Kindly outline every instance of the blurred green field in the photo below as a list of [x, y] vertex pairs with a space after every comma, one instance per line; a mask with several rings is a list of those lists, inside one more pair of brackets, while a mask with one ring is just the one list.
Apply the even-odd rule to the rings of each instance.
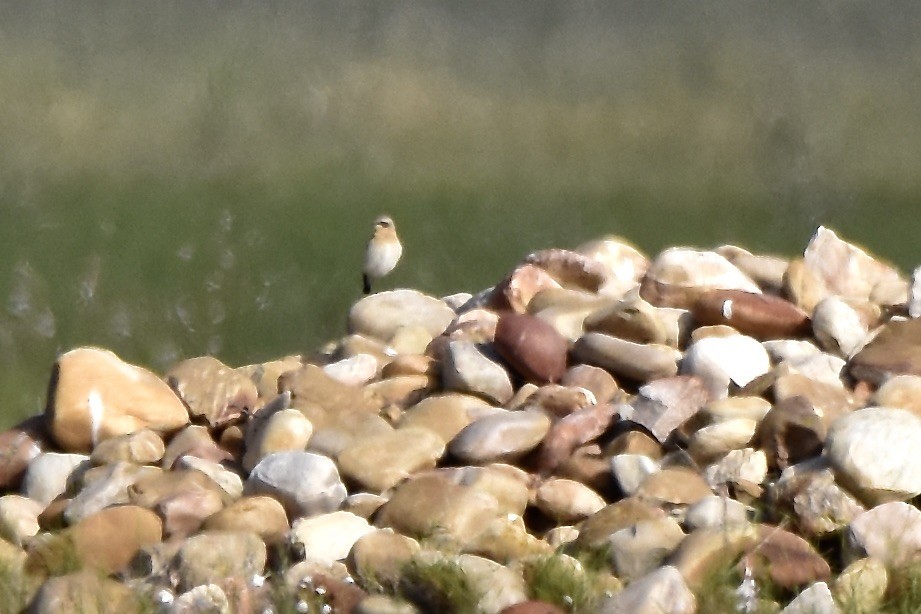
[[917, 219], [921, 206], [921, 8], [916, 3], [792, 2], [595, 3], [529, 2], [302, 3], [68, 2], [0, 3], [0, 326], [0, 424], [40, 411], [49, 369], [57, 353], [81, 344], [105, 345], [127, 359], [161, 371], [178, 359], [209, 353], [234, 366], [313, 348], [343, 332], [347, 306], [359, 296], [360, 257], [375, 214], [392, 213], [405, 245], [404, 260], [388, 283], [439, 294], [478, 290], [497, 281], [522, 255], [547, 246], [572, 246], [610, 232], [626, 236], [649, 254], [674, 244], [709, 246], [727, 243], [788, 255], [800, 252], [817, 224], [827, 224], [908, 271], [918, 264]]

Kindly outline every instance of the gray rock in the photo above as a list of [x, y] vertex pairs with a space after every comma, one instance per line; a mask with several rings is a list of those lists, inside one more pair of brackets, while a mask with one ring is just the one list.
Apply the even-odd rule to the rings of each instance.
[[839, 609], [826, 582], [816, 582], [799, 593], [781, 612], [781, 614], [839, 614]]
[[501, 462], [520, 457], [536, 447], [542, 440], [549, 430], [552, 421], [540, 410], [521, 410], [519, 411], [504, 411], [482, 417], [462, 429], [448, 445], [448, 449], [451, 454], [465, 462], [476, 464], [483, 464], [491, 462]]
[[750, 510], [742, 503], [728, 497], [715, 495], [708, 495], [688, 508], [685, 518], [685, 524], [692, 530], [711, 528], [721, 528], [748, 524]]
[[921, 559], [921, 511], [907, 503], [899, 501], [881, 504], [860, 515], [851, 522], [846, 533], [846, 556], [852, 560], [866, 556], [880, 560], [889, 569], [901, 567], [916, 563]]
[[497, 403], [502, 404], [510, 400], [514, 393], [508, 372], [498, 363], [490, 359], [479, 350], [475, 344], [465, 341], [452, 341], [448, 345], [444, 358], [442, 374], [444, 385], [446, 389], [475, 394]]
[[631, 583], [621, 592], [604, 600], [599, 609], [599, 614], [696, 614], [696, 599], [679, 572], [675, 567], [666, 565], [658, 568], [642, 578]]
[[253, 469], [244, 487], [244, 495], [266, 494], [279, 500], [284, 506], [290, 519], [333, 511], [340, 505], [347, 495], [346, 490], [340, 479], [338, 471], [333, 461], [326, 457], [307, 452], [291, 452], [276, 452], [266, 457]]
[[707, 402], [710, 397], [702, 379], [692, 376], [676, 376], [657, 380], [641, 387], [636, 398], [631, 404], [632, 412], [625, 416], [622, 411], [622, 416], [644, 427], [658, 439], [660, 443], [665, 442], [671, 433], [697, 413]]
[[72, 525], [89, 516], [111, 505], [128, 503], [130, 499], [128, 491], [129, 487], [145, 476], [161, 473], [160, 469], [147, 466], [140, 466], [125, 462], [121, 462], [105, 467], [105, 473], [83, 488], [70, 502], [65, 509], [64, 516], [68, 523]]
[[611, 535], [608, 540], [613, 564], [619, 577], [630, 580], [642, 577], [660, 565], [678, 546], [685, 536], [677, 522], [668, 516], [658, 519], [641, 521], [632, 526], [618, 531]]

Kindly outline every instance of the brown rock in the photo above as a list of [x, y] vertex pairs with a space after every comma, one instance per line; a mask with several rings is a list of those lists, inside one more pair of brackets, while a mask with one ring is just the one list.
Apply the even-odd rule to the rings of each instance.
[[427, 429], [418, 427], [405, 427], [388, 432], [357, 439], [341, 452], [338, 457], [339, 470], [343, 476], [356, 482], [363, 488], [372, 492], [380, 493], [394, 486], [408, 476], [421, 470], [432, 468], [445, 452], [445, 442], [439, 435]]
[[830, 579], [831, 571], [829, 565], [814, 548], [811, 544], [802, 538], [779, 527], [761, 524], [757, 526], [758, 534], [757, 543], [748, 549], [739, 566], [747, 565], [752, 569], [756, 577], [768, 576], [772, 582], [786, 589], [792, 589], [810, 584], [816, 581], [824, 581]]
[[541, 443], [537, 458], [537, 468], [541, 473], [546, 474], [553, 472], [556, 467], [571, 455], [576, 448], [597, 438], [606, 431], [615, 420], [617, 415], [617, 407], [609, 402], [601, 405], [592, 405], [576, 411], [562, 418], [554, 423]]
[[416, 540], [394, 532], [390, 529], [381, 529], [360, 537], [353, 546], [348, 558], [349, 565], [366, 586], [374, 586], [384, 589], [394, 589], [401, 578], [405, 567], [420, 550], [420, 545]]
[[445, 441], [450, 441], [459, 432], [473, 420], [473, 416], [481, 412], [493, 408], [485, 401], [476, 396], [459, 393], [446, 393], [427, 397], [403, 412], [398, 423], [398, 428], [419, 427], [426, 428], [436, 433]]
[[152, 509], [162, 500], [193, 490], [202, 490], [211, 491], [222, 497], [226, 496], [223, 491], [211, 478], [196, 470], [187, 469], [170, 471], [144, 477], [138, 480], [127, 489], [131, 503], [145, 508]]
[[817, 414], [814, 407], [804, 396], [793, 396], [776, 403], [766, 415], [759, 425], [755, 437], [766, 454], [769, 465], [773, 468], [785, 469], [789, 466], [810, 458], [817, 456], [821, 453], [827, 430], [822, 418]]
[[704, 478], [691, 468], [677, 467], [667, 467], [649, 475], [640, 486], [636, 494], [639, 497], [648, 501], [665, 503], [675, 505], [691, 505], [712, 494], [712, 490]]
[[79, 348], [61, 355], [56, 362], [52, 374], [45, 414], [49, 430], [56, 443], [67, 451], [90, 451], [95, 444], [106, 439], [148, 428], [160, 433], [170, 433], [178, 430], [189, 422], [188, 412], [183, 404], [166, 383], [149, 371], [122, 361], [112, 352], [93, 348]]
[[375, 401], [380, 407], [401, 409], [406, 408], [422, 400], [428, 392], [436, 388], [439, 381], [438, 376], [420, 375], [402, 375], [387, 378], [365, 385], [364, 389], [367, 396]]
[[19, 487], [30, 461], [40, 454], [44, 448], [44, 419], [40, 416], [35, 416], [0, 434], [0, 489], [15, 489]]
[[659, 316], [656, 308], [638, 296], [630, 296], [610, 306], [602, 308], [585, 317], [584, 326], [585, 331], [605, 333], [629, 341], [642, 344], [648, 343], [661, 344], [668, 344], [668, 335], [665, 324]]
[[243, 532], [208, 531], [200, 533], [186, 539], [176, 555], [176, 573], [178, 577], [180, 590], [188, 590], [199, 585], [213, 583], [234, 577], [248, 579], [257, 574], [262, 574], [265, 567], [267, 556], [266, 546], [255, 533]]
[[223, 503], [220, 496], [215, 491], [194, 489], [167, 496], [159, 500], [155, 507], [155, 511], [163, 520], [163, 529], [165, 536], [172, 538], [185, 538], [199, 529], [205, 520], [223, 508]]
[[191, 415], [198, 418], [204, 418], [212, 428], [217, 428], [238, 420], [242, 415], [255, 409], [258, 397], [258, 391], [251, 378], [210, 356], [203, 356], [185, 360], [172, 368], [166, 375], [166, 380], [188, 407]]
[[500, 317], [497, 325], [494, 344], [498, 353], [520, 375], [527, 380], [538, 383], [559, 381], [566, 369], [568, 341], [549, 324], [537, 317], [523, 314], [506, 313]]
[[113, 573], [123, 570], [141, 548], [161, 542], [162, 536], [162, 525], [160, 520], [152, 511], [131, 505], [126, 505], [107, 508], [82, 520], [65, 532], [66, 538], [72, 540], [74, 552], [81, 563], [85, 566], [98, 569], [104, 573]]
[[573, 251], [555, 248], [551, 248], [532, 253], [525, 259], [524, 264], [533, 264], [542, 268], [564, 287], [572, 287], [594, 293], [605, 283], [606, 271], [600, 263], [588, 257]]
[[551, 603], [534, 600], [529, 600], [506, 607], [498, 613], [501, 614], [565, 614], [566, 611]]
[[591, 392], [583, 388], [562, 386], [553, 384], [549, 384], [541, 387], [528, 396], [520, 406], [512, 405], [517, 408], [538, 408], [552, 417], [563, 417], [590, 406], [596, 405], [596, 400]]
[[171, 439], [163, 455], [160, 465], [165, 469], [170, 469], [181, 456], [193, 456], [214, 462], [221, 462], [232, 459], [231, 454], [219, 446], [214, 440], [206, 427], [196, 425], [192, 425], [185, 428]]
[[607, 545], [610, 536], [623, 529], [631, 527], [641, 521], [661, 518], [665, 516], [663, 511], [646, 503], [635, 497], [629, 497], [608, 505], [585, 520], [581, 525], [579, 535], [574, 544], [580, 548], [592, 548]]
[[162, 437], [150, 429], [142, 429], [142, 430], [103, 441], [95, 447], [90, 457], [91, 461], [97, 465], [110, 464], [118, 462], [127, 462], [137, 464], [152, 464], [161, 460], [165, 452], [165, 447]]
[[321, 367], [307, 363], [299, 370], [285, 373], [279, 379], [279, 390], [292, 392], [292, 405], [301, 410], [312, 405], [318, 406], [327, 411], [338, 413], [361, 411], [372, 413], [378, 411], [378, 405], [371, 401], [360, 388], [344, 384], [325, 374]]
[[879, 386], [890, 377], [897, 375], [921, 375], [921, 318], [903, 321], [889, 321], [881, 330], [866, 346], [850, 359], [848, 367], [850, 374], [856, 379], [869, 381]]
[[797, 373], [787, 373], [782, 367], [775, 372], [778, 376], [773, 386], [775, 402], [779, 402], [796, 397], [803, 397], [811, 404], [816, 415], [820, 417], [827, 429], [837, 418], [850, 412], [857, 408], [857, 402], [843, 384], [833, 384], [826, 382], [814, 380]]
[[605, 448], [605, 455], [612, 456], [624, 454], [643, 455], [655, 460], [662, 458], [663, 452], [661, 444], [657, 441], [640, 430], [631, 430], [618, 434]]
[[690, 587], [699, 588], [721, 570], [729, 569], [738, 559], [741, 554], [754, 546], [757, 542], [757, 529], [747, 524], [740, 525], [699, 529], [690, 533], [681, 543], [668, 560], [668, 564], [677, 568]]
[[737, 290], [717, 290], [705, 291], [696, 301], [692, 308], [693, 318], [702, 325], [726, 325], [731, 326], [744, 335], [748, 335], [760, 340], [803, 337], [810, 333], [808, 314], [792, 303], [776, 296], [746, 292]]
[[574, 358], [583, 362], [606, 369], [616, 376], [621, 376], [640, 382], [644, 382], [659, 378], [672, 376], [677, 373], [677, 361], [680, 354], [671, 347], [657, 344], [638, 344], [600, 333], [589, 332], [581, 336], [576, 342], [572, 350]]
[[205, 520], [203, 529], [213, 531], [246, 531], [255, 533], [269, 545], [278, 544], [285, 541], [289, 529], [289, 525], [284, 508], [280, 502], [270, 496], [246, 496], [236, 501], [229, 506], [217, 512]]
[[111, 579], [103, 577], [93, 571], [85, 570], [51, 578], [44, 583], [29, 606], [28, 611], [33, 614], [56, 614], [60, 612], [78, 612], [82, 614], [118, 614], [135, 611], [140, 607], [139, 601], [130, 588], [123, 584]]
[[273, 398], [279, 392], [278, 379], [283, 373], [300, 369], [303, 365], [301, 357], [294, 355], [271, 361], [240, 367], [236, 370], [250, 378], [256, 386], [259, 397], [265, 400]]

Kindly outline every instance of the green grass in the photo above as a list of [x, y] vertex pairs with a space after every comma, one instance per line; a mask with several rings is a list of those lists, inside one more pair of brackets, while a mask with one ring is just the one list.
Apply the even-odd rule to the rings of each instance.
[[[100, 0], [85, 6], [51, 0], [35, 7], [0, 6], [0, 193], [0, 422], [7, 424], [41, 410], [50, 365], [57, 353], [80, 344], [98, 344], [161, 372], [179, 358], [213, 353], [233, 366], [310, 349], [342, 332], [347, 306], [359, 296], [358, 273], [370, 222], [380, 211], [393, 214], [405, 244], [404, 260], [388, 283], [437, 294], [488, 287], [528, 252], [550, 246], [570, 247], [610, 232], [627, 236], [650, 254], [675, 243], [708, 246], [729, 242], [787, 255], [800, 252], [815, 226], [824, 222], [908, 270], [918, 254], [910, 232], [921, 193], [921, 121], [916, 111], [921, 82], [916, 24], [921, 16], [917, 7], [879, 8], [772, 3], [763, 7], [714, 2], [665, 9], [628, 3], [580, 7], [477, 4], [460, 12], [449, 2], [337, 7], [281, 1], [270, 5], [200, 5], [171, 1], [138, 6]], [[855, 44], [850, 23], [859, 23], [869, 40]]]
[[551, 555], [527, 562], [524, 567], [524, 576], [531, 598], [554, 604], [567, 611], [577, 613], [589, 613], [595, 611], [605, 589], [600, 574], [586, 570], [579, 565], [572, 565], [574, 561], [558, 555]]

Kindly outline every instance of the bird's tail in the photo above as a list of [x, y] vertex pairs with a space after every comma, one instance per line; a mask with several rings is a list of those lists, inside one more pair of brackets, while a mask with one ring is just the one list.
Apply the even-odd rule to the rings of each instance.
[[367, 274], [363, 274], [363, 291], [365, 295], [370, 294], [371, 290], [371, 282], [370, 278]]

